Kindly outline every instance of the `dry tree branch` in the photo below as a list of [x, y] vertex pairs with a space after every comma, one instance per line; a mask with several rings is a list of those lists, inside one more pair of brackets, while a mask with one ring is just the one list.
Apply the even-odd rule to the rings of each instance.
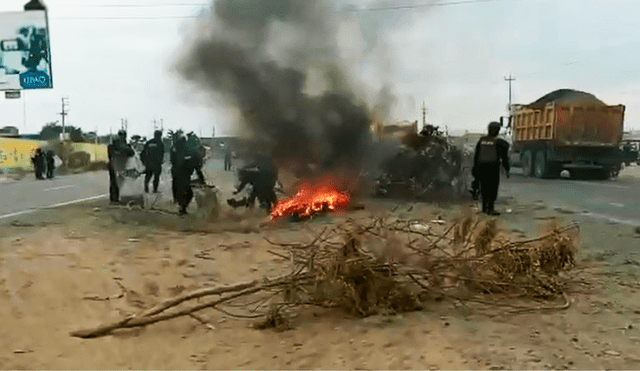
[[169, 308], [177, 305], [185, 301], [211, 295], [220, 295], [225, 293], [243, 290], [257, 285], [259, 281], [255, 280], [253, 281], [240, 283], [228, 286], [227, 285], [201, 289], [175, 297], [166, 300], [140, 314], [139, 317], [145, 317], [154, 315], [160, 313]]
[[85, 338], [93, 338], [106, 335], [117, 329], [140, 327], [166, 320], [182, 316], [191, 314], [206, 308], [215, 306], [230, 300], [243, 296], [255, 293], [264, 289], [263, 285], [246, 289], [229, 296], [207, 302], [190, 308], [186, 308], [176, 312], [172, 313], [161, 314], [145, 316], [131, 316], [123, 320], [110, 324], [99, 326], [95, 328], [79, 330], [71, 332], [70, 335], [74, 337]]

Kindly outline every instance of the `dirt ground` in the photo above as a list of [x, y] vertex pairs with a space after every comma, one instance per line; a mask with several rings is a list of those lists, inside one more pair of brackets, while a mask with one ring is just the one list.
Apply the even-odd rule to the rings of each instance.
[[[0, 223], [0, 368], [5, 369], [634, 369], [640, 368], [640, 320], [638, 260], [615, 261], [613, 252], [640, 245], [640, 238], [627, 226], [584, 226], [590, 232], [582, 237], [583, 252], [573, 273], [582, 281], [567, 293], [572, 305], [568, 309], [512, 315], [497, 307], [483, 307], [447, 300], [428, 304], [424, 311], [359, 319], [337, 310], [311, 307], [299, 308], [290, 331], [257, 330], [250, 327], [252, 320], [234, 318], [209, 308], [198, 313], [209, 325], [183, 317], [94, 339], [77, 339], [68, 332], [120, 319], [183, 291], [208, 286], [282, 275], [290, 270], [288, 262], [269, 253], [270, 245], [264, 238], [282, 242], [307, 240], [306, 228], [319, 228], [341, 222], [348, 217], [391, 214], [404, 218], [451, 220], [458, 212], [459, 205], [410, 204], [393, 201], [363, 200], [366, 209], [314, 220], [306, 226], [300, 223], [270, 223], [264, 214], [242, 211], [232, 212], [215, 225], [198, 223], [193, 215], [182, 219], [174, 215], [107, 206], [106, 201], [46, 211]], [[501, 217], [502, 228], [519, 238], [531, 237], [553, 217], [561, 224], [570, 222], [567, 215], [532, 204], [518, 204], [517, 200], [505, 200], [502, 205], [513, 210], [509, 217]]]

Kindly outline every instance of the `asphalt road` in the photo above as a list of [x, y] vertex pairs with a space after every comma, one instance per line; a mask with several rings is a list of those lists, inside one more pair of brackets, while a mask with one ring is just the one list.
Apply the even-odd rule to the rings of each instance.
[[[640, 225], [640, 168], [624, 169], [619, 179], [605, 180], [570, 180], [564, 179], [544, 180], [523, 177], [515, 168], [510, 179], [502, 178], [499, 202], [512, 197], [520, 202], [529, 202], [542, 201], [549, 208], [555, 208], [575, 215], [575, 219], [634, 225]], [[36, 211], [38, 209], [61, 206], [71, 203], [91, 200], [108, 196], [108, 175], [106, 171], [56, 177], [52, 180], [38, 181], [28, 178], [15, 182], [0, 184], [0, 220]], [[222, 189], [230, 188], [234, 182], [233, 173], [222, 171], [222, 160], [209, 160], [204, 169], [208, 180]], [[170, 197], [171, 193], [168, 167], [165, 167], [159, 188], [163, 198]], [[142, 192], [142, 177], [132, 186], [135, 192]], [[506, 211], [506, 202], [498, 206], [499, 211]], [[630, 173], [634, 176], [624, 176]]]
[[570, 214], [574, 214], [576, 220], [595, 222], [599, 221], [609, 224], [613, 223], [640, 226], [640, 168], [636, 167], [623, 170], [619, 178], [606, 180], [539, 179], [522, 176], [518, 169], [513, 169], [511, 179], [502, 178], [499, 199], [512, 197], [521, 202], [531, 202], [540, 201], [548, 207]]
[[[32, 174], [19, 181], [0, 183], [0, 220], [31, 213], [41, 209], [52, 208], [80, 202], [94, 200], [103, 198], [108, 200], [109, 183], [107, 170], [80, 174], [56, 176], [53, 180], [35, 180]], [[205, 175], [208, 181], [219, 186], [231, 187], [234, 182], [233, 172], [222, 172], [223, 164], [222, 160], [210, 159], [206, 163], [204, 169]], [[165, 164], [161, 178], [159, 189], [162, 198], [171, 198], [170, 170], [169, 165]], [[121, 191], [121, 196], [143, 192], [143, 175], [134, 182], [128, 184]]]

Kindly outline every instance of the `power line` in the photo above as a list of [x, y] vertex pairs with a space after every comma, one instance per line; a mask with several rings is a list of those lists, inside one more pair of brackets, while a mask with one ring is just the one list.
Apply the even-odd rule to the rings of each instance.
[[396, 10], [421, 8], [430, 7], [446, 6], [453, 5], [458, 5], [476, 3], [483, 3], [501, 1], [506, 1], [504, 0], [458, 0], [454, 1], [431, 3], [426, 3], [400, 6], [384, 7], [372, 8], [356, 9], [350, 10], [348, 9], [343, 11], [349, 12], [372, 11]]
[[60, 5], [55, 7], [65, 8], [70, 7], [93, 8], [147, 8], [166, 7], [189, 6], [208, 6], [212, 4], [206, 3], [165, 3], [163, 4], [88, 4], [66, 5]]
[[[387, 11], [436, 7], [459, 5], [478, 3], [485, 3], [503, 1], [509, 0], [455, 0], [453, 1], [446, 1], [408, 5], [357, 9], [336, 10], [333, 12], [350, 12]], [[94, 5], [85, 4], [61, 6], [63, 7], [105, 8], [156, 8], [164, 6], [197, 6], [206, 7], [212, 4], [204, 3], [192, 3], [186, 4], [174, 3], [166, 3], [164, 4], [150, 4], [146, 5], [130, 4], [92, 4]], [[64, 17], [51, 17], [55, 19], [76, 20], [120, 20], [163, 19], [173, 19], [196, 18], [199, 16], [137, 16], [125, 17], [117, 16], [95, 17], [80, 17], [76, 16]]]
[[110, 17], [50, 17], [51, 19], [68, 20], [139, 20], [150, 19], [148, 20], [155, 19], [182, 19], [193, 18], [197, 18], [200, 16], [194, 15], [190, 16], [145, 16], [139, 17], [135, 16], [131, 17], [120, 17], [116, 16]]

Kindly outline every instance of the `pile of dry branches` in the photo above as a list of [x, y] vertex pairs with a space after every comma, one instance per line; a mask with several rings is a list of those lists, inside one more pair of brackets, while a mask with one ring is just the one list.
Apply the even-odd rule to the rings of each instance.
[[[381, 312], [395, 312], [415, 310], [422, 307], [431, 299], [455, 298], [459, 300], [493, 304], [500, 304], [500, 299], [517, 297], [548, 300], [564, 295], [563, 291], [566, 281], [561, 271], [573, 266], [576, 250], [577, 226], [551, 227], [548, 232], [535, 239], [511, 241], [507, 234], [499, 232], [495, 219], [483, 221], [469, 214], [460, 217], [447, 226], [440, 221], [424, 222], [375, 218], [363, 223], [352, 220], [331, 229], [327, 228], [314, 236], [312, 242], [290, 244], [270, 242], [276, 248], [270, 252], [291, 263], [292, 273], [278, 278], [203, 289], [171, 298], [152, 308], [118, 322], [91, 329], [72, 332], [72, 336], [87, 338], [105, 335], [116, 329], [142, 326], [180, 316], [189, 315], [201, 321], [194, 313], [206, 308], [214, 308], [228, 315], [246, 318], [264, 317], [260, 328], [272, 326], [286, 329], [288, 322], [282, 309], [307, 304], [329, 307], [339, 307], [355, 315], [366, 316]], [[213, 294], [220, 297], [180, 309], [176, 307]], [[232, 314], [228, 308], [232, 306], [237, 309], [250, 310], [250, 314]], [[522, 310], [568, 307], [568, 301], [561, 307], [518, 307]]]
[[309, 244], [274, 244], [287, 252], [298, 272], [308, 275], [306, 279], [292, 281], [287, 290], [286, 302], [294, 304], [307, 303], [340, 307], [354, 314], [365, 316], [384, 311], [406, 311], [420, 308], [428, 298], [450, 298], [481, 301], [482, 295], [497, 295], [549, 300], [562, 295], [567, 280], [559, 274], [574, 265], [577, 250], [576, 237], [577, 226], [560, 227], [552, 226], [547, 233], [535, 239], [511, 241], [505, 233], [499, 233], [495, 218], [482, 222], [475, 216], [467, 215], [459, 218], [447, 227], [433, 227], [429, 224], [415, 221], [372, 219], [369, 223], [359, 224], [352, 220], [336, 229], [323, 231]]

